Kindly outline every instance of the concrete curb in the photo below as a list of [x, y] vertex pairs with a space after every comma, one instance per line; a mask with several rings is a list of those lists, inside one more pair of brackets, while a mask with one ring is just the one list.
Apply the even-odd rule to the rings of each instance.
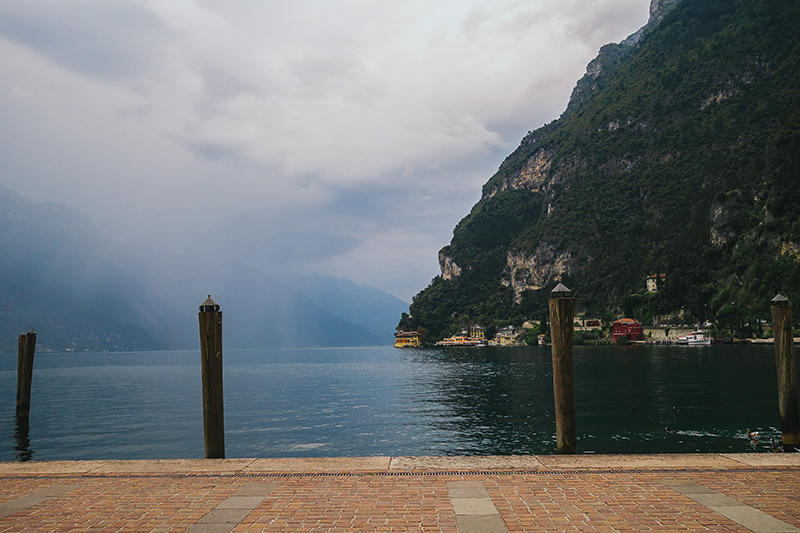
[[771, 454], [675, 454], [653, 455], [574, 455], [520, 456], [370, 457], [222, 459], [132, 460], [0, 462], [0, 475], [104, 475], [144, 473], [227, 474], [290, 473], [424, 472], [447, 471], [538, 470], [666, 468], [704, 468], [715, 469], [766, 467], [800, 467], [800, 454], [775, 453]]

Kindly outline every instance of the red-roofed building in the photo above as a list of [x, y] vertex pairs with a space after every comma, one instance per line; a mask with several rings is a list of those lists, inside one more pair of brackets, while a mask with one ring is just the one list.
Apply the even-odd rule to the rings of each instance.
[[613, 330], [612, 334], [615, 342], [621, 337], [627, 337], [628, 340], [635, 341], [642, 340], [642, 325], [638, 321], [627, 318], [623, 318], [614, 322], [613, 323]]

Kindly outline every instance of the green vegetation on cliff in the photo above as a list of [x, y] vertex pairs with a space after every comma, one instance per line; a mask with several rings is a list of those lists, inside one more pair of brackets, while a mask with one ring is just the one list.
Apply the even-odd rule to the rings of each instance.
[[[444, 273], [415, 297], [402, 328], [426, 328], [433, 341], [472, 321], [485, 325], [521, 322], [544, 317], [548, 292], [560, 280], [572, 289], [580, 310], [596, 316], [609, 309], [649, 322], [655, 316], [683, 310], [695, 320], [718, 319], [739, 333], [756, 319], [769, 317], [769, 301], [778, 291], [800, 302], [800, 14], [800, 3], [777, 0], [682, 0], [636, 47], [617, 45], [595, 91], [583, 87], [561, 119], [530, 133], [484, 186], [482, 198], [455, 229], [452, 242], [439, 253]], [[644, 294], [646, 276], [666, 274], [657, 294]]]

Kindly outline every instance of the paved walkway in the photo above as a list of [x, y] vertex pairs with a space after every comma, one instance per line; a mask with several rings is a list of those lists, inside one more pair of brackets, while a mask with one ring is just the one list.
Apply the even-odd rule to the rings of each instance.
[[50, 462], [0, 463], [0, 532], [177, 532], [200, 533], [257, 532], [395, 532], [494, 533], [537, 531], [655, 531], [800, 533], [800, 454], [708, 454], [700, 455], [473, 457], [373, 457], [369, 458]]

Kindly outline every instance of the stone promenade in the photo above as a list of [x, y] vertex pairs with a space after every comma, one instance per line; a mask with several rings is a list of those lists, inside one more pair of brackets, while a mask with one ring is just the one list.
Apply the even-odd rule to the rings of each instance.
[[627, 456], [391, 457], [308, 459], [257, 459], [0, 463], [0, 532], [173, 532], [202, 533], [254, 532], [412, 532], [483, 533], [542, 531], [654, 531], [800, 533], [800, 453]]

